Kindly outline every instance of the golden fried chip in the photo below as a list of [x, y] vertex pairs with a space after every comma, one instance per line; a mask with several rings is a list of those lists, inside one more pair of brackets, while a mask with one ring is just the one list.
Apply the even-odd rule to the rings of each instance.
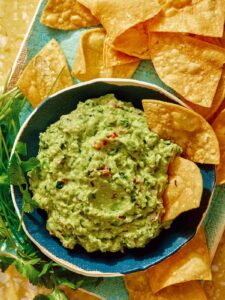
[[87, 7], [91, 11], [93, 15], [97, 17], [105, 29], [111, 40], [113, 40], [132, 27], [138, 24], [150, 19], [160, 12], [161, 8], [157, 0], [152, 0], [150, 6], [148, 1], [142, 0], [129, 0], [129, 3], [125, 1], [117, 0], [112, 1], [104, 0], [79, 0], [77, 1]]
[[165, 288], [154, 294], [150, 286], [150, 282], [148, 272], [150, 271], [146, 270], [141, 272], [132, 273], [124, 277], [124, 282], [129, 294], [129, 299], [132, 300], [183, 300], [183, 299], [187, 300], [191, 299], [200, 300], [205, 300], [207, 299], [203, 290], [200, 284], [196, 281], [191, 281], [170, 286]]
[[150, 59], [151, 57], [148, 40], [149, 40], [148, 34], [146, 29], [146, 25], [145, 23], [141, 23], [129, 29], [119, 36], [113, 41], [113, 46], [118, 50], [128, 55], [137, 57], [143, 59]]
[[220, 47], [222, 46], [221, 43], [221, 39], [219, 38], [210, 37], [195, 35], [190, 34], [189, 36], [196, 38], [205, 42], [213, 44]]
[[218, 109], [222, 103], [225, 98], [225, 68], [223, 68], [222, 75], [218, 85], [216, 93], [213, 100], [212, 105], [211, 107], [205, 107], [194, 104], [195, 103], [186, 102], [193, 110], [202, 115], [205, 119], [209, 120], [214, 114]]
[[217, 184], [224, 184], [225, 182], [225, 109], [220, 112], [220, 113], [217, 117], [212, 124], [212, 126], [215, 132], [219, 142], [220, 149], [221, 161], [219, 165], [217, 166], [216, 171], [216, 178]]
[[161, 80], [173, 89], [187, 100], [196, 104], [207, 107], [211, 107], [219, 81], [221, 77], [223, 66], [225, 62], [225, 50], [212, 44], [187, 36], [181, 34], [165, 33], [150, 33], [150, 43], [152, 62]]
[[77, 0], [82, 4], [91, 10], [92, 14], [97, 17], [104, 28], [105, 28], [111, 42], [117, 50], [121, 51], [129, 55], [141, 58], [149, 58], [148, 39], [148, 34], [143, 23], [158, 14], [161, 8], [157, 0], [151, 0], [150, 5], [148, 1], [142, 0], [128, 0], [130, 2], [118, 0], [111, 1], [101, 0]]
[[157, 300], [207, 300], [207, 298], [203, 289], [199, 282], [195, 281], [191, 281], [187, 282], [170, 286], [157, 293]]
[[130, 294], [130, 291], [136, 291], [144, 293], [149, 292], [151, 289], [148, 276], [147, 271], [143, 271], [141, 272], [137, 272], [129, 274], [124, 277], [124, 281], [127, 289], [129, 292]]
[[220, 40], [222, 47], [224, 47], [225, 49], [225, 27], [224, 25], [224, 30], [222, 38]]
[[18, 87], [31, 103], [34, 108], [39, 104], [49, 95], [55, 93], [55, 92], [72, 85], [73, 83], [68, 67], [67, 62], [62, 50], [57, 42], [53, 39], [30, 61], [24, 70], [18, 81], [17, 85]]
[[149, 27], [150, 31], [169, 32], [193, 33], [199, 35], [217, 37], [221, 37], [223, 32], [224, 18], [224, 9], [223, 9], [225, 5], [224, 0], [214, 0], [216, 1], [208, 0], [158, 0], [162, 6], [162, 12], [157, 16], [149, 23]]
[[165, 102], [156, 100], [142, 100], [143, 106], [148, 125], [151, 130], [159, 134], [160, 137], [171, 140], [181, 146], [183, 150], [183, 155], [187, 158], [195, 162], [210, 164], [218, 164], [220, 160], [219, 144], [215, 134], [212, 128], [202, 116], [180, 105]]
[[196, 281], [189, 281], [191, 282], [187, 282], [167, 287], [155, 294], [151, 291], [146, 292], [144, 291], [132, 291], [134, 290], [129, 291], [129, 299], [132, 300], [207, 300], [207, 298], [203, 289], [200, 284]]
[[80, 40], [80, 45], [77, 53], [75, 59], [73, 68], [72, 73], [75, 77], [82, 81], [89, 80], [94, 78], [103, 77], [111, 77], [111, 68], [107, 68], [103, 66], [103, 49], [104, 41], [106, 34], [104, 28], [98, 28], [90, 30], [83, 33]]
[[[207, 295], [209, 300], [224, 300], [225, 298], [224, 277], [225, 279], [225, 231], [222, 236], [221, 238], [221, 230], [216, 230], [216, 235], [218, 235], [218, 240], [219, 244], [214, 257], [212, 263], [212, 274], [213, 276], [212, 281], [206, 281], [203, 283], [203, 287]], [[215, 232], [216, 227], [213, 226], [213, 224], [210, 224], [212, 228], [212, 232]], [[221, 202], [217, 201], [218, 205], [221, 205], [222, 200]], [[223, 194], [223, 190], [220, 190], [220, 194], [222, 192]], [[223, 218], [221, 218], [221, 222], [223, 222]]]
[[169, 166], [168, 173], [169, 180], [168, 185], [163, 195], [163, 199], [165, 211], [162, 220], [165, 221], [173, 220], [174, 219], [183, 212], [199, 207], [201, 200], [202, 193], [203, 189], [203, 183], [202, 176], [199, 169], [196, 164], [189, 160], [187, 160], [181, 157], [176, 157], [173, 162], [171, 162]]
[[106, 36], [105, 30], [102, 28], [98, 28], [96, 29], [88, 30], [82, 35], [79, 48], [75, 58], [73, 70], [72, 72], [75, 77], [81, 81], [90, 80], [96, 78], [108, 78], [112, 77], [117, 78], [130, 78], [133, 74], [137, 67], [139, 63], [139, 61], [132, 62], [128, 64], [111, 67], [105, 67], [104, 64], [103, 53], [104, 43]]
[[113, 71], [112, 76], [114, 78], [131, 78], [136, 70], [140, 62], [141, 61], [135, 61], [137, 62], [126, 63], [128, 64], [113, 67]]
[[103, 52], [103, 58], [104, 64], [106, 67], [110, 67], [123, 65], [134, 62], [139, 62], [139, 59], [136, 57], [130, 56], [122, 52], [115, 50], [110, 43], [110, 41], [108, 37], [106, 36], [104, 43]]
[[211, 277], [210, 259], [207, 246], [205, 237], [204, 230], [200, 227], [197, 233], [194, 238], [173, 255], [167, 259], [160, 263], [148, 269], [148, 273], [151, 287], [152, 291], [155, 293], [164, 288], [170, 286], [174, 284], [181, 283], [193, 280], [211, 280], [212, 275]]
[[43, 11], [41, 18], [41, 23], [47, 26], [58, 29], [67, 30], [73, 30], [78, 29], [84, 27], [90, 27], [99, 24], [99, 21], [91, 14], [90, 10], [75, 0], [49, 0]]

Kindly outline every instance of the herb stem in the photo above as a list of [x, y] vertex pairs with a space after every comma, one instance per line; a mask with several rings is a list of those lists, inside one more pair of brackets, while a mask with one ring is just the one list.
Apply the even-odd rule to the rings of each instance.
[[50, 96], [53, 90], [61, 76], [65, 68], [65, 67], [64, 65], [58, 74], [55, 80], [50, 88], [48, 93], [47, 96], [48, 98]]
[[12, 125], [14, 132], [15, 137], [17, 133], [17, 131], [16, 125], [14, 119], [12, 119]]
[[12, 237], [10, 232], [7, 228], [4, 221], [3, 220], [1, 216], [0, 217], [0, 225], [1, 227], [4, 231], [5, 235], [10, 242], [12, 247], [15, 249], [16, 249], [16, 245]]
[[5, 153], [6, 154], [8, 161], [10, 157], [9, 155], [9, 152], [7, 147], [6, 144], [2, 131], [2, 129], [0, 126], [0, 137], [5, 151]]

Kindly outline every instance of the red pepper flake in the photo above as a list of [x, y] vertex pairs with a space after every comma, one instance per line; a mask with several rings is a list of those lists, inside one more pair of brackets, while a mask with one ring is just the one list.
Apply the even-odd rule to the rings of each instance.
[[108, 145], [110, 139], [111, 140], [118, 138], [118, 134], [116, 132], [112, 132], [114, 133], [109, 133], [111, 134], [107, 135], [107, 138], [103, 139], [98, 142], [95, 142], [93, 146], [96, 150], [99, 150], [103, 148]]
[[106, 177], [111, 176], [111, 171], [110, 173], [109, 167], [108, 169], [105, 165], [103, 169], [101, 169], [101, 175]]
[[125, 219], [125, 216], [119, 216], [118, 219], [123, 220]]
[[118, 134], [115, 132], [111, 133], [106, 137], [109, 139], [114, 139], [118, 138]]
[[99, 150], [103, 148], [108, 144], [108, 140], [106, 139], [104, 139], [96, 143], [94, 143], [93, 147], [97, 150]]

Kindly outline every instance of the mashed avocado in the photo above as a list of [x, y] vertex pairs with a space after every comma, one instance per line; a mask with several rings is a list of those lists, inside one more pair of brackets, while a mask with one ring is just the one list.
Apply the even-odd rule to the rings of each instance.
[[51, 234], [59, 238], [64, 246], [71, 249], [78, 243], [89, 252], [98, 250], [115, 252], [127, 248], [143, 247], [152, 239], [158, 235], [162, 227], [161, 218], [164, 209], [163, 207], [162, 194], [166, 186], [168, 177], [167, 173], [168, 165], [181, 150], [176, 144], [159, 138], [159, 136], [148, 129], [143, 112], [135, 108], [129, 103], [118, 101], [114, 95], [110, 94], [96, 99], [91, 99], [79, 104], [75, 110], [69, 114], [62, 116], [60, 120], [50, 126], [45, 132], [40, 134], [40, 146], [38, 156], [40, 163], [40, 169], [31, 171], [30, 175], [30, 185], [33, 193], [33, 197], [48, 214], [47, 228]]

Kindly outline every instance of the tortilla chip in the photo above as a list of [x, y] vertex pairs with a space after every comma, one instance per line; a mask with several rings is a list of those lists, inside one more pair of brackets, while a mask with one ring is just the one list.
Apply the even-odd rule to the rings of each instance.
[[158, 1], [162, 4], [162, 9], [161, 13], [152, 20], [149, 24], [149, 30], [156, 32], [172, 32], [191, 33], [206, 36], [217, 37], [221, 37], [223, 33], [224, 19], [224, 0], [217, 0], [213, 1], [209, 0], [183, 0], [185, 1], [169, 0], [165, 1], [163, 0]]
[[135, 56], [141, 58], [149, 58], [148, 39], [148, 34], [143, 22], [144, 22], [152, 18], [159, 13], [161, 8], [157, 0], [151, 0], [151, 6], [149, 2], [144, 0], [129, 0], [129, 4], [127, 1], [116, 0], [112, 1], [100, 0], [77, 0], [82, 4], [90, 9], [93, 15], [97, 17], [97, 18], [106, 30], [112, 45], [118, 50], [132, 56]]
[[220, 149], [221, 161], [219, 165], [217, 166], [216, 171], [216, 180], [217, 184], [224, 184], [225, 182], [225, 109], [220, 112], [220, 113], [217, 117], [212, 124], [212, 126], [215, 132], [219, 142]]
[[186, 108], [179, 105], [156, 100], [143, 100], [142, 102], [146, 118], [150, 129], [158, 134], [162, 138], [171, 140], [181, 146], [183, 150], [183, 155], [187, 158], [195, 162], [210, 164], [218, 164], [220, 160], [219, 144], [215, 134], [212, 128], [202, 116]]
[[68, 67], [67, 62], [62, 50], [56, 40], [52, 39], [28, 64], [24, 70], [17, 83], [17, 86], [31, 103], [34, 108], [41, 103], [49, 94], [52, 94], [64, 88], [71, 86], [73, 83]]
[[[78, 0], [78, 2], [87, 7], [91, 11], [94, 16], [98, 18], [100, 22], [106, 30], [107, 33], [112, 40], [113, 40], [132, 27], [138, 24], [150, 19], [159, 13], [161, 8], [157, 0], [151, 0], [151, 5], [149, 5], [149, 2], [144, 0], [129, 0], [129, 3], [125, 1], [117, 0], [112, 1], [102, 0]], [[135, 44], [137, 44], [135, 40]]]
[[174, 285], [166, 288], [162, 290], [155, 294], [154, 295], [152, 291], [147, 292], [137, 291], [129, 291], [129, 299], [132, 300], [207, 300], [206, 294], [200, 284], [196, 281], [192, 281], [188, 282]]
[[103, 51], [106, 34], [104, 28], [97, 28], [85, 32], [81, 37], [80, 46], [78, 50], [75, 58], [74, 65], [72, 73], [76, 78], [82, 81], [90, 80], [96, 78], [130, 78], [135, 71], [139, 63], [139, 61], [128, 63], [130, 64], [121, 65], [113, 67], [104, 67]]
[[174, 284], [181, 283], [193, 280], [211, 280], [212, 277], [211, 272], [210, 263], [210, 259], [205, 237], [204, 231], [201, 226], [194, 238], [173, 255], [167, 259], [160, 263], [148, 269], [148, 274], [152, 291], [155, 293], [164, 288], [170, 286]]
[[220, 42], [223, 48], [224, 47], [225, 49], [225, 27], [224, 25], [224, 30], [222, 38], [221, 37]]
[[140, 60], [136, 57], [130, 56], [122, 52], [115, 50], [110, 43], [110, 41], [108, 37], [106, 36], [104, 43], [103, 52], [103, 57], [104, 65], [107, 67], [111, 67], [123, 65], [134, 62], [139, 62]]
[[129, 294], [129, 299], [132, 300], [184, 300], [182, 299], [189, 300], [207, 300], [204, 292], [200, 284], [196, 281], [191, 281], [174, 285], [167, 287], [160, 291], [155, 294], [151, 290], [149, 277], [148, 272], [150, 271], [146, 271], [138, 272], [129, 274], [124, 277], [124, 282]]
[[129, 292], [132, 291], [136, 291], [145, 293], [151, 290], [151, 289], [148, 276], [147, 271], [141, 271], [143, 272], [138, 272], [127, 274], [129, 275], [124, 276], [124, 280], [126, 287]]
[[199, 207], [201, 200], [202, 193], [203, 189], [203, 182], [201, 173], [199, 169], [196, 164], [189, 160], [187, 160], [181, 157], [176, 157], [173, 162], [170, 163], [168, 171], [169, 180], [168, 185], [163, 195], [163, 200], [164, 204], [165, 212], [162, 219], [164, 222], [169, 221], [174, 219], [183, 212]]
[[111, 72], [112, 74], [111, 68], [107, 68], [103, 66], [103, 49], [104, 41], [106, 34], [104, 28], [97, 28], [84, 32], [80, 39], [80, 45], [75, 58], [72, 73], [75, 77], [82, 81], [89, 80], [100, 77], [111, 77]]
[[213, 100], [212, 105], [211, 107], [205, 107], [194, 104], [195, 103], [185, 102], [185, 103], [190, 106], [193, 110], [202, 115], [206, 120], [210, 120], [210, 119], [218, 109], [222, 103], [225, 98], [225, 68], [223, 68], [222, 75], [218, 85], [216, 93]]
[[164, 289], [161, 291], [157, 293], [157, 300], [207, 300], [206, 294], [205, 293], [202, 287], [199, 282], [195, 281], [192, 281], [188, 282], [174, 285]]
[[202, 36], [193, 34], [188, 34], [186, 35], [200, 40], [208, 43], [213, 44], [219, 47], [222, 47], [221, 40], [221, 38], [215, 37]]
[[143, 59], [150, 59], [151, 57], [148, 40], [149, 40], [148, 34], [146, 29], [146, 25], [145, 23], [141, 23], [129, 29], [115, 39], [112, 43], [115, 48], [116, 49], [128, 55], [137, 57]]
[[[212, 274], [213, 276], [212, 281], [207, 281], [203, 283], [203, 287], [207, 295], [209, 300], [224, 300], [225, 298], [224, 277], [225, 279], [225, 231], [221, 237], [223, 227], [221, 230], [216, 230], [216, 226], [215, 228], [212, 222], [210, 225], [212, 229], [211, 233], [215, 232], [216, 235], [218, 235], [218, 243], [214, 246], [218, 246], [215, 255], [213, 259], [211, 268], [212, 270]], [[221, 197], [222, 198], [218, 199], [217, 205], [223, 205], [223, 198]], [[222, 226], [224, 221], [222, 215], [223, 217], [223, 212], [221, 212], [221, 217], [220, 221]], [[223, 188], [222, 190], [221, 188], [219, 193], [224, 193]]]
[[113, 67], [113, 71], [112, 76], [114, 78], [131, 78], [136, 70], [140, 62], [141, 61], [135, 61], [137, 62], [132, 62], [124, 65]]
[[151, 33], [150, 38], [150, 44], [152, 60], [154, 66], [161, 80], [173, 89], [187, 100], [196, 104], [206, 107], [211, 107], [219, 81], [221, 77], [223, 66], [225, 62], [225, 50], [212, 44], [187, 36], [181, 34], [165, 33]]
[[43, 11], [41, 18], [41, 23], [49, 27], [64, 30], [74, 30], [85, 27], [90, 27], [99, 24], [99, 21], [91, 14], [90, 10], [85, 7], [79, 3], [75, 0], [49, 0]]

